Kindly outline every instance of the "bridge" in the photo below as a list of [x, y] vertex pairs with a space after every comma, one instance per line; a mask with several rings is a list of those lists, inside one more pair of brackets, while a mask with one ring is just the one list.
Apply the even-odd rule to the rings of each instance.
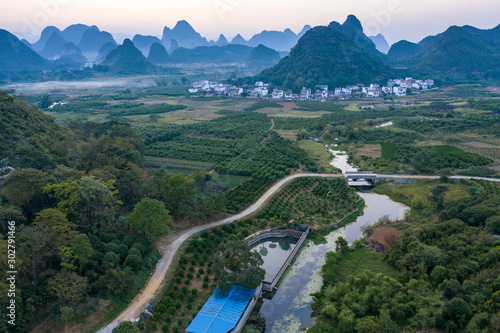
[[359, 186], [370, 187], [375, 185], [378, 176], [374, 172], [366, 171], [346, 171], [345, 174], [346, 180], [348, 185], [351, 186]]

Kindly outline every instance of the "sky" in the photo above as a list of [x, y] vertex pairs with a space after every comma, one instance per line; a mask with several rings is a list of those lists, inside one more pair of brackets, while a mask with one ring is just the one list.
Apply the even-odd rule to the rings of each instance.
[[96, 25], [102, 30], [114, 33], [153, 35], [161, 36], [164, 25], [173, 28], [178, 20], [187, 20], [200, 34], [208, 39], [217, 39], [222, 32], [229, 40], [239, 33], [247, 39], [263, 30], [283, 30], [288, 28], [297, 33], [307, 24], [312, 26], [327, 25], [332, 21], [344, 22], [348, 14], [354, 14], [359, 18], [368, 36], [382, 33], [391, 44], [403, 39], [416, 42], [429, 35], [434, 35], [442, 32], [452, 25], [470, 25], [484, 29], [492, 28], [500, 24], [500, 1], [496, 0], [310, 0], [189, 0], [182, 1], [162, 0], [24, 0], [16, 1], [0, 0], [8, 3], [3, 5], [0, 14], [0, 28], [13, 32], [39, 35], [45, 26], [54, 25], [62, 30], [69, 25], [76, 23]]

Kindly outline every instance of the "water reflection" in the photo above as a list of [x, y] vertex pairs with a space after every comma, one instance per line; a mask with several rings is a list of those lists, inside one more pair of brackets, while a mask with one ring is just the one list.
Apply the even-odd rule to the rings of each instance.
[[275, 237], [271, 238], [267, 238], [253, 245], [252, 250], [257, 251], [260, 253], [264, 261], [263, 265], [261, 267], [266, 271], [265, 278], [266, 281], [272, 281], [274, 277], [278, 272], [280, 268], [294, 248], [298, 241], [298, 239], [291, 237]]

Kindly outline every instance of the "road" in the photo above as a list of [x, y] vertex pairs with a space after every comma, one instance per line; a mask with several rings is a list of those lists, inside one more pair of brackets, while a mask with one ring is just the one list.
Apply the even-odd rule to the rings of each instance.
[[[282, 179], [270, 188], [252, 205], [240, 213], [222, 220], [191, 228], [180, 233], [174, 234], [159, 241], [156, 245], [162, 256], [161, 260], [157, 264], [155, 271], [148, 282], [145, 288], [134, 298], [129, 306], [110, 324], [98, 331], [100, 333], [111, 333], [113, 328], [117, 326], [122, 321], [131, 321], [137, 319], [146, 308], [147, 303], [154, 298], [156, 292], [161, 286], [167, 272], [173, 260], [176, 253], [185, 241], [193, 235], [201, 231], [237, 221], [254, 213], [265, 204], [267, 200], [280, 190], [284, 185], [297, 178], [306, 177], [339, 178], [345, 178], [344, 174], [322, 174], [302, 173], [288, 176]], [[380, 178], [411, 179], [439, 179], [439, 176], [405, 175], [376, 175]], [[500, 182], [500, 179], [492, 179], [477, 177], [453, 176], [452, 179], [481, 179]]]

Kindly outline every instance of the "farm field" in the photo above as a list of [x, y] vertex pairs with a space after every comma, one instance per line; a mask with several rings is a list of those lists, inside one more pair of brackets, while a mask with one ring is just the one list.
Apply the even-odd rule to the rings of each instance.
[[302, 178], [293, 181], [282, 190], [276, 197], [272, 199], [268, 207], [261, 211], [256, 218], [270, 220], [286, 227], [289, 222], [293, 221], [296, 223], [309, 224], [315, 227], [329, 225], [339, 223], [344, 217], [358, 208], [359, 198], [354, 189], [350, 187], [348, 187], [344, 179], [335, 179], [331, 180], [324, 179]]
[[302, 149], [304, 149], [322, 168], [327, 172], [334, 170], [330, 164], [330, 160], [332, 156], [326, 149], [324, 144], [322, 143], [307, 139], [303, 140], [297, 141], [297, 145]]
[[421, 180], [409, 183], [399, 184], [393, 182], [379, 183], [372, 191], [378, 194], [388, 195], [392, 199], [410, 206], [413, 198], [417, 196], [425, 200], [430, 193], [430, 189], [441, 184], [446, 186], [450, 189], [445, 194], [445, 201], [452, 201], [467, 195], [466, 185], [456, 182], [443, 184], [437, 180]]
[[144, 163], [145, 167], [152, 168], [176, 169], [181, 170], [193, 170], [191, 171], [203, 170], [207, 171], [212, 169], [215, 163], [184, 160], [178, 159], [157, 157], [151, 156], [144, 156]]
[[213, 186], [218, 186], [225, 187], [230, 189], [234, 188], [239, 185], [245, 181], [249, 179], [249, 177], [231, 175], [219, 174], [213, 179], [208, 183]]

